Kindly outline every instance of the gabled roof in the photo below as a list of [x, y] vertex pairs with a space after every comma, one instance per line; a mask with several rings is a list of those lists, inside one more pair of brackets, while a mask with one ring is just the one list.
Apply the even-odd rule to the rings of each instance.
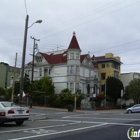
[[72, 38], [69, 46], [68, 49], [77, 49], [81, 50], [79, 46], [78, 42], [75, 35], [75, 31], [73, 34], [73, 37]]
[[98, 68], [98, 63], [96, 62], [92, 62], [93, 66], [97, 68]]
[[41, 53], [40, 51], [40, 53], [45, 59], [49, 64], [55, 64], [66, 63], [67, 61], [67, 57], [66, 52], [59, 54], [54, 54], [56, 55], [52, 54], [48, 55], [49, 54]]
[[51, 56], [50, 58], [51, 54], [50, 55], [40, 52], [39, 52], [45, 59], [50, 65], [51, 63]]
[[83, 54], [85, 55], [81, 55], [80, 58], [81, 64], [85, 58], [86, 58], [88, 54]]

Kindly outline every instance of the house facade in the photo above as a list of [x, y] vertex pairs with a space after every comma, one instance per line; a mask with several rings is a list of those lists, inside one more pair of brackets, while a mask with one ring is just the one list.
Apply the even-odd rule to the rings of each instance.
[[104, 83], [105, 85], [106, 80], [109, 76], [114, 77], [118, 79], [120, 79], [120, 69], [122, 62], [120, 61], [120, 57], [116, 56], [114, 58], [114, 54], [110, 53], [106, 53], [105, 56], [101, 56], [97, 57], [94, 56], [92, 57], [93, 61], [97, 63], [98, 65], [98, 76], [100, 79], [101, 91], [105, 90], [103, 88]]
[[[13, 87], [12, 86], [13, 79], [14, 73], [14, 67], [10, 66], [9, 65], [9, 64], [2, 62], [0, 62], [0, 87], [7, 88]], [[15, 76], [16, 80], [19, 76], [20, 74], [20, 68], [16, 68]]]
[[[78, 43], [75, 33], [73, 33], [73, 35], [69, 45], [67, 49], [65, 50], [55, 51], [47, 53], [38, 52], [35, 56], [35, 59], [34, 64], [35, 62], [34, 71], [34, 75], [33, 80], [39, 79], [42, 77], [47, 76], [51, 78], [54, 84], [55, 88], [55, 93], [58, 94], [64, 89], [66, 88], [70, 89], [74, 94], [75, 92], [75, 87], [83, 93], [93, 98], [93, 94], [99, 94], [100, 82], [99, 83], [98, 73], [98, 69], [96, 63], [92, 61], [92, 60], [89, 54], [81, 54], [82, 51]], [[30, 79], [32, 75], [32, 66], [32, 62], [25, 67], [25, 72], [29, 75]]]

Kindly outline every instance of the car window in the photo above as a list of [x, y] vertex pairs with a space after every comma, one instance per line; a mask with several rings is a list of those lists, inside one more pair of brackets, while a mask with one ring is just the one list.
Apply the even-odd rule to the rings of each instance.
[[132, 107], [140, 107], [140, 105], [135, 105]]
[[8, 107], [17, 106], [19, 105], [14, 104], [16, 103], [10, 102], [2, 102], [4, 103], [0, 103], [5, 107]]

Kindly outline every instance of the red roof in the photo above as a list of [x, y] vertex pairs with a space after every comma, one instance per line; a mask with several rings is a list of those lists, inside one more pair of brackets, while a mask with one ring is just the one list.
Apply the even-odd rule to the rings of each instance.
[[67, 61], [67, 56], [66, 52], [65, 52], [61, 54], [56, 54], [52, 55], [54, 54], [47, 55], [49, 54], [41, 53], [40, 51], [40, 53], [46, 60], [49, 64], [53, 64], [66, 63]]
[[72, 38], [69, 46], [68, 49], [80, 49], [81, 50], [79, 46], [78, 42], [75, 35], [75, 31], [73, 34], [73, 37]]
[[100, 57], [95, 57], [96, 60], [105, 60], [106, 59], [105, 56], [98, 56]]
[[94, 67], [98, 68], [98, 63], [96, 62], [92, 62]]
[[88, 54], [85, 54], [80, 56], [81, 64], [85, 58], [86, 58]]
[[[54, 64], [67, 63], [67, 52], [65, 52], [61, 54], [50, 54], [50, 55], [43, 53], [40, 52], [40, 53], [45, 59], [49, 64]], [[80, 58], [80, 62], [82, 63], [85, 58], [86, 58], [88, 54], [83, 54], [85, 55], [81, 55]], [[95, 67], [95, 65], [97, 64], [93, 63]]]

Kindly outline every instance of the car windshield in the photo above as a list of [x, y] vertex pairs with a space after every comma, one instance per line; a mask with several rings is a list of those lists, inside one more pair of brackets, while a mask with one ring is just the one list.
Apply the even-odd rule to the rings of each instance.
[[17, 106], [19, 105], [14, 104], [16, 103], [10, 102], [2, 102], [4, 103], [0, 103], [5, 107], [8, 107]]

